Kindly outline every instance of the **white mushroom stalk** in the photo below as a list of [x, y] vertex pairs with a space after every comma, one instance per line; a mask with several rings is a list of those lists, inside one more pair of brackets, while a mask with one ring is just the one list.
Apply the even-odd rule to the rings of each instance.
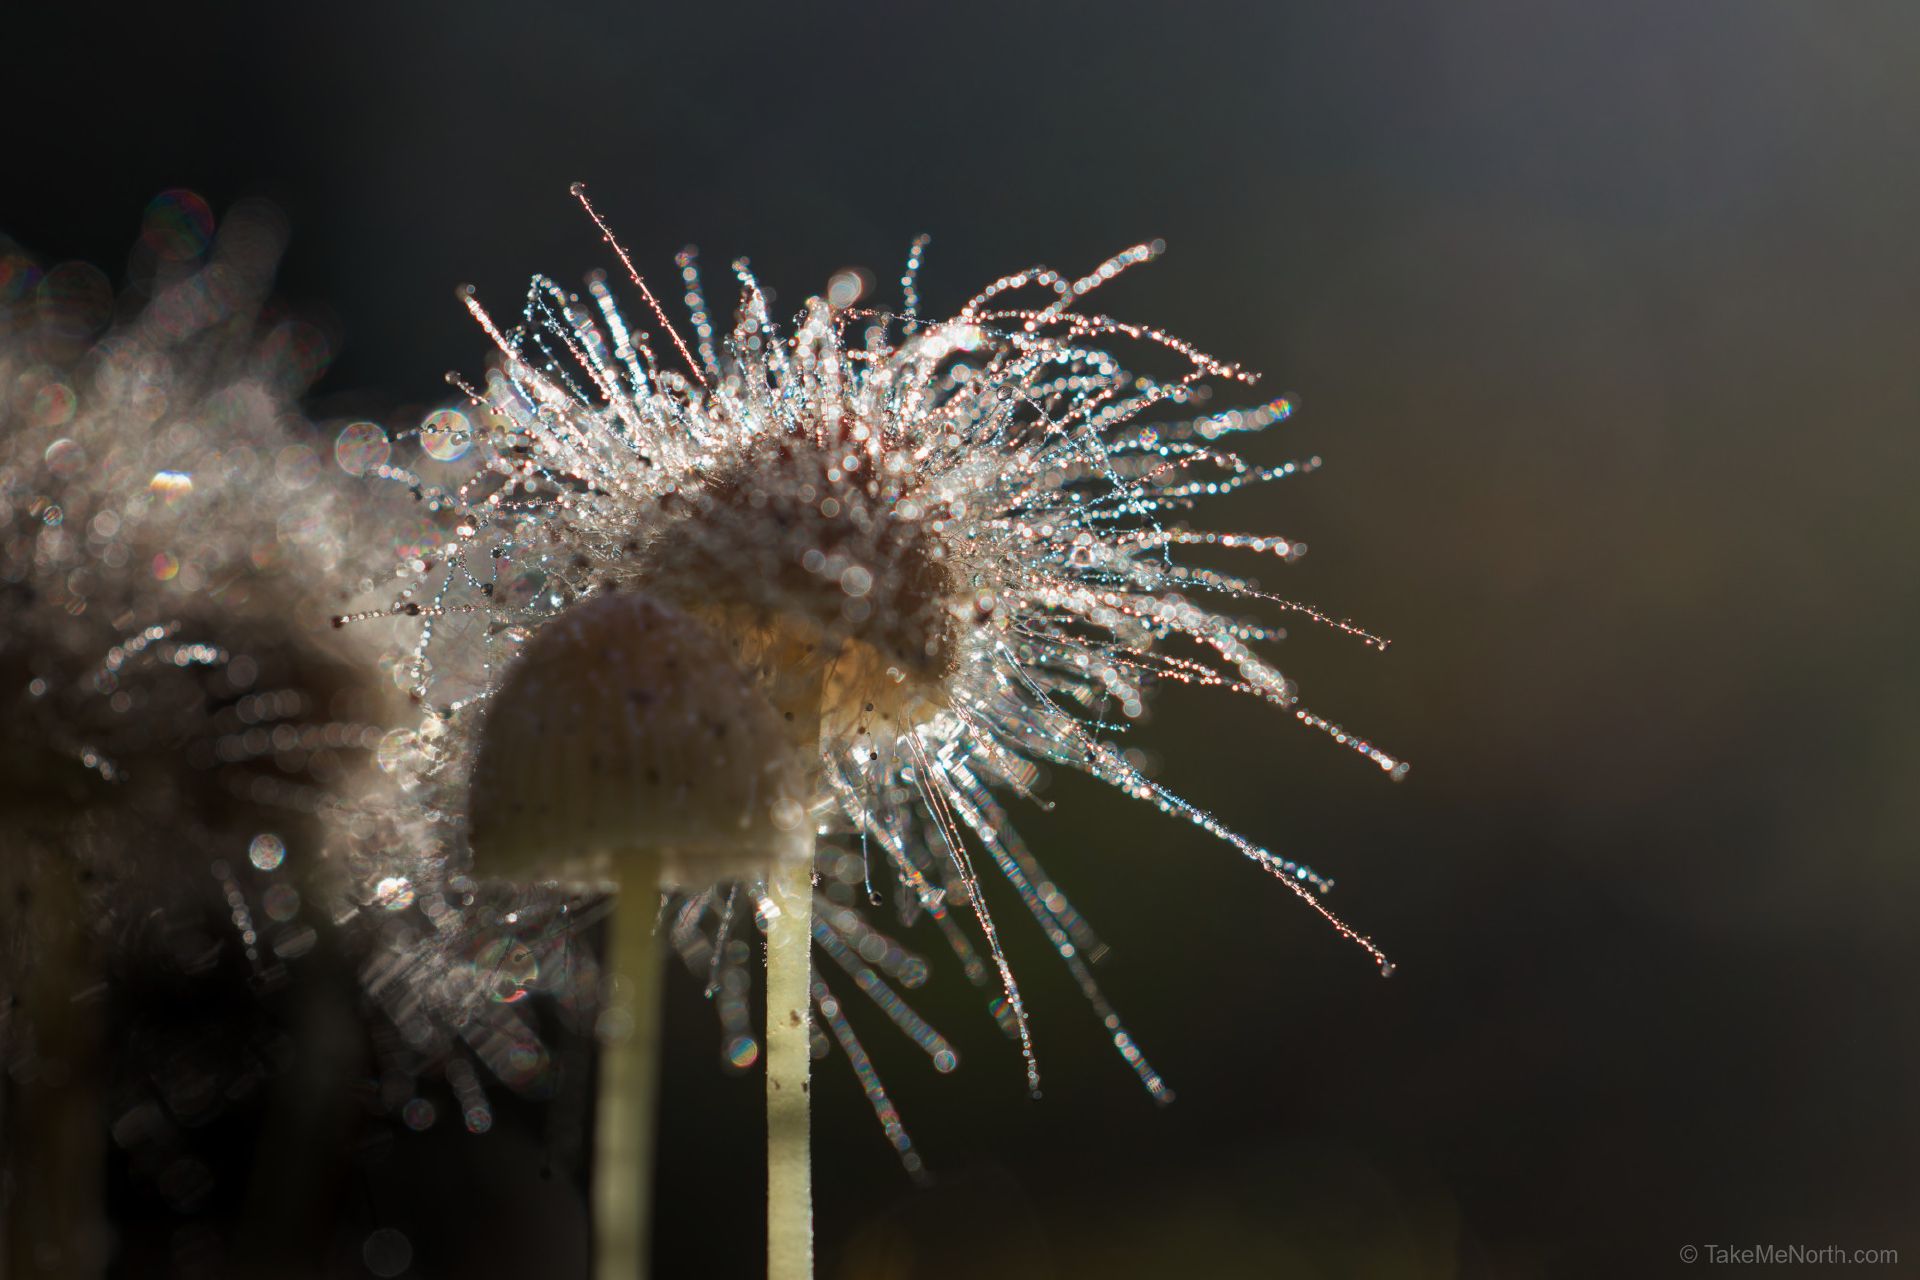
[[[514, 879], [610, 883], [617, 889], [599, 1031], [603, 1044], [594, 1152], [595, 1275], [605, 1280], [625, 1280], [646, 1273], [659, 1024], [658, 942], [651, 932], [661, 889], [751, 876], [776, 884], [809, 878], [814, 846], [801, 803], [814, 745], [795, 751], [789, 725], [705, 629], [677, 609], [641, 595], [602, 594], [574, 606], [531, 639], [489, 703], [469, 788], [468, 825], [475, 870]], [[805, 1095], [805, 996], [792, 1020], [769, 1020], [799, 1037], [800, 1076], [783, 1082]], [[807, 1160], [804, 1115], [781, 1147], [804, 1170]], [[794, 979], [804, 994], [809, 979], [803, 928]], [[792, 1204], [802, 1185], [775, 1203]], [[796, 909], [805, 920], [809, 889]]]

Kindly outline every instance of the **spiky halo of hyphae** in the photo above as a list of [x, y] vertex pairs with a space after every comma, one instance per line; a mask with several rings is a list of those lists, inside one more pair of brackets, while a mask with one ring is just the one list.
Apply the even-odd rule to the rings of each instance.
[[[645, 590], [706, 618], [780, 703], [797, 687], [824, 690], [817, 823], [825, 836], [816, 940], [946, 1070], [952, 1048], [899, 1001], [874, 967], [910, 983], [925, 967], [867, 926], [850, 904], [849, 882], [870, 883], [872, 850], [893, 867], [904, 924], [930, 913], [978, 982], [988, 971], [957, 924], [955, 906], [977, 922], [1035, 1090], [1039, 1081], [1019, 990], [980, 892], [975, 853], [989, 855], [1066, 960], [1123, 1054], [1156, 1098], [1168, 1093], [1100, 994], [1086, 966], [1099, 944], [1016, 835], [995, 793], [1027, 794], [1038, 762], [1077, 768], [1228, 840], [1388, 968], [1384, 955], [1320, 904], [1326, 880], [1240, 836], [1143, 775], [1114, 742], [1109, 716], [1139, 717], [1149, 684], [1167, 678], [1253, 694], [1326, 731], [1397, 778], [1407, 766], [1300, 707], [1292, 683], [1250, 647], [1280, 634], [1194, 603], [1210, 595], [1323, 615], [1261, 593], [1250, 580], [1176, 563], [1173, 548], [1199, 542], [1291, 557], [1300, 549], [1284, 538], [1196, 533], [1170, 522], [1199, 498], [1296, 473], [1301, 466], [1255, 467], [1218, 442], [1284, 418], [1286, 403], [1148, 426], [1147, 411], [1193, 403], [1205, 378], [1250, 384], [1253, 377], [1161, 331], [1075, 310], [1092, 290], [1160, 250], [1137, 245], [1077, 279], [1040, 267], [999, 278], [946, 321], [921, 321], [912, 294], [922, 241], [910, 257], [904, 312], [894, 316], [811, 299], [785, 337], [743, 260], [734, 265], [743, 296], [734, 329], [717, 342], [689, 251], [681, 260], [695, 338], [691, 351], [627, 263], [683, 366], [659, 355], [623, 316], [603, 278], [591, 279], [586, 300], [536, 276], [521, 324], [505, 332], [471, 294], [462, 297], [500, 352], [476, 402], [476, 472], [448, 497], [461, 515], [429, 578], [414, 574], [397, 602], [360, 616], [419, 615], [416, 691], [428, 709], [405, 769], [457, 838], [462, 794], [487, 696], [519, 643], [574, 602], [607, 591]], [[736, 895], [708, 890], [681, 897], [668, 930], [697, 967], [710, 956], [717, 984]], [[1180, 371], [1165, 380], [1127, 372], [1108, 348], [1121, 342], [1171, 355]], [[856, 1042], [842, 1038], [878, 1109], [892, 1115]], [[824, 985], [815, 992], [835, 1036], [852, 1036]], [[711, 941], [698, 928], [708, 912], [722, 921]]]

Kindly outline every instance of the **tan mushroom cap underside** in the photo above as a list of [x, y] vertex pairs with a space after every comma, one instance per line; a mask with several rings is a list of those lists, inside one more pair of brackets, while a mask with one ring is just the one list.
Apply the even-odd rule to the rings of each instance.
[[636, 593], [599, 596], [576, 605], [534, 633], [488, 705], [470, 785], [469, 832], [476, 874], [509, 878], [584, 881], [657, 873], [664, 884], [697, 885], [760, 872], [804, 848], [803, 768], [782, 717], [705, 627], [672, 606]]

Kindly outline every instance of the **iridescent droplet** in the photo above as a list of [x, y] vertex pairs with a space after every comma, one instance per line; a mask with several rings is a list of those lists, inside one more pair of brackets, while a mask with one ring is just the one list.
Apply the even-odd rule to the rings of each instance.
[[527, 988], [538, 976], [538, 961], [532, 950], [514, 938], [498, 938], [485, 945], [475, 957], [476, 971], [481, 975], [488, 998], [502, 1004], [516, 1002], [527, 994]]
[[391, 455], [391, 447], [386, 431], [376, 423], [365, 421], [349, 423], [337, 435], [334, 450], [335, 462], [350, 475], [361, 476], [385, 464]]
[[171, 261], [181, 261], [196, 257], [205, 251], [212, 237], [214, 218], [208, 203], [196, 193], [186, 189], [172, 189], [157, 195], [147, 207], [143, 219], [141, 241], [161, 258]]
[[726, 1044], [724, 1053], [727, 1065], [737, 1070], [744, 1070], [752, 1066], [758, 1059], [760, 1051], [758, 1043], [752, 1036], [741, 1035], [730, 1038]]
[[286, 845], [278, 835], [273, 833], [259, 833], [251, 840], [248, 851], [249, 861], [257, 868], [263, 871], [273, 871], [280, 867], [284, 861], [286, 853]]
[[419, 430], [422, 446], [429, 456], [438, 461], [447, 462], [454, 461], [466, 454], [471, 445], [472, 433], [471, 423], [465, 414], [454, 408], [443, 408], [427, 416]]
[[423, 1097], [415, 1097], [406, 1103], [402, 1110], [402, 1119], [409, 1129], [417, 1132], [423, 1131], [432, 1126], [438, 1116], [433, 1103]]
[[411, 881], [404, 877], [390, 876], [380, 880], [374, 887], [373, 904], [392, 912], [404, 910], [412, 905], [415, 899], [415, 891]]

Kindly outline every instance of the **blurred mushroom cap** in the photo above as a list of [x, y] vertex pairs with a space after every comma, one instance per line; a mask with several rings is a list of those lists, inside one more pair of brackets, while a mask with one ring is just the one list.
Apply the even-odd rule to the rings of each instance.
[[476, 875], [519, 879], [590, 880], [658, 874], [663, 884], [693, 886], [764, 871], [785, 856], [805, 856], [804, 756], [781, 716], [708, 629], [672, 606], [642, 594], [610, 594], [583, 601], [537, 631], [507, 673], [486, 712], [470, 782], [469, 833]]

